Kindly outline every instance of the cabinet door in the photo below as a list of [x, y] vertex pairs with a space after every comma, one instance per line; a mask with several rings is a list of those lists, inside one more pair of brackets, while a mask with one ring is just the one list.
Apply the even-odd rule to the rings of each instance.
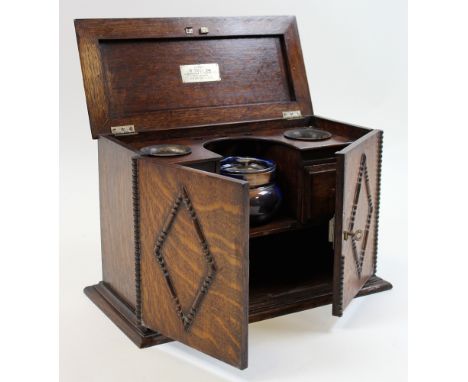
[[382, 143], [382, 131], [374, 130], [337, 153], [336, 211], [335, 222], [335, 247], [333, 293], [333, 315], [341, 316], [343, 311], [364, 285], [369, 278], [375, 273], [378, 227], [378, 220], [380, 189], [380, 178]]
[[137, 200], [139, 215], [136, 223], [139, 230], [137, 283], [140, 287], [137, 311], [143, 325], [241, 369], [247, 368], [248, 296], [248, 241], [249, 217], [248, 183], [189, 168], [173, 165], [160, 165], [152, 158], [139, 158], [134, 162], [138, 181]]

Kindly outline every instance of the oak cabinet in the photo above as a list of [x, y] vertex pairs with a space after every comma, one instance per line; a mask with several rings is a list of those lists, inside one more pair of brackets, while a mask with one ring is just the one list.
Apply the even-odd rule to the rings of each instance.
[[[248, 323], [332, 303], [332, 314], [340, 316], [354, 297], [391, 289], [391, 284], [376, 276], [382, 145], [382, 132], [321, 118], [313, 113], [295, 17], [270, 17], [143, 19], [92, 19], [75, 21], [92, 136], [98, 138], [103, 281], [85, 289], [85, 293], [139, 348], [176, 340], [242, 369], [247, 367]], [[249, 183], [219, 175], [220, 159], [230, 155], [251, 156], [272, 159], [277, 165], [277, 182], [283, 193], [283, 204], [274, 219], [263, 225], [249, 226]], [[188, 155], [166, 157], [142, 156], [141, 148], [156, 144], [183, 145], [191, 149]], [[331, 133], [330, 139], [316, 141], [291, 140], [283, 135], [286, 130], [310, 126]]]

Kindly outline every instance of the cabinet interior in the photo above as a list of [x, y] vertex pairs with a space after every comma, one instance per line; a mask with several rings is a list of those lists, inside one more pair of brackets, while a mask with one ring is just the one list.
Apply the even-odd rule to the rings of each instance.
[[250, 322], [257, 321], [305, 309], [312, 306], [322, 305], [319, 300], [331, 296], [332, 290], [333, 268], [333, 249], [327, 238], [328, 234], [328, 226], [322, 225], [320, 226], [250, 239], [250, 269], [249, 282]]
[[[273, 141], [251, 138], [226, 138], [206, 143], [204, 147], [223, 156], [244, 156], [264, 158], [274, 160], [277, 165], [277, 173], [276, 182], [284, 194], [283, 205], [271, 222], [264, 225], [250, 227], [249, 256], [250, 261], [249, 280], [250, 322], [255, 321], [302, 309], [303, 305], [313, 303], [320, 295], [331, 294], [333, 273], [333, 248], [329, 238], [329, 222], [334, 214], [335, 181], [336, 175], [334, 157], [330, 157], [330, 153], [325, 152], [325, 158], [319, 154], [314, 157], [310, 155], [304, 159], [300, 152], [292, 147]], [[315, 175], [319, 179], [312, 179], [307, 169], [316, 166], [322, 168], [324, 163], [331, 167], [331, 171], [320, 171]], [[306, 182], [313, 183], [311, 188]], [[305, 202], [309, 197], [313, 200]], [[322, 206], [318, 210], [316, 204]]]

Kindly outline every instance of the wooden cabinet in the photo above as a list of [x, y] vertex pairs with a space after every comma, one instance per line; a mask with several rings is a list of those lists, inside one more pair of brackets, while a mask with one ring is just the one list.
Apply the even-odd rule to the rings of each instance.
[[[382, 146], [382, 132], [321, 118], [313, 114], [295, 19], [291, 17], [248, 17], [244, 18], [204, 18], [81, 20], [75, 21], [92, 136], [98, 138], [103, 281], [85, 289], [85, 293], [139, 348], [176, 340], [242, 369], [247, 367], [248, 323], [332, 303], [332, 314], [340, 316], [354, 297], [390, 289], [392, 285], [376, 276], [376, 265]], [[255, 226], [249, 225], [249, 182], [219, 175], [220, 159], [230, 155], [252, 156], [272, 159], [277, 165], [277, 182], [283, 193], [282, 207], [270, 222]], [[140, 148], [164, 143], [188, 146], [191, 152], [185, 156], [155, 157], [141, 155]], [[283, 135], [287, 129], [311, 126], [331, 132], [331, 138], [320, 141], [290, 140]]]

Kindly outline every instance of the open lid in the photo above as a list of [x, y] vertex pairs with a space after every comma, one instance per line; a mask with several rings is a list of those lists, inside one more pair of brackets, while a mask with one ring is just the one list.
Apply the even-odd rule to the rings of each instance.
[[87, 19], [75, 20], [75, 24], [91, 128], [93, 138], [117, 132], [121, 126], [133, 125], [135, 132], [170, 129], [219, 124], [284, 118], [289, 116], [312, 115], [312, 108], [295, 17], [291, 16], [268, 17], [130, 19]]

